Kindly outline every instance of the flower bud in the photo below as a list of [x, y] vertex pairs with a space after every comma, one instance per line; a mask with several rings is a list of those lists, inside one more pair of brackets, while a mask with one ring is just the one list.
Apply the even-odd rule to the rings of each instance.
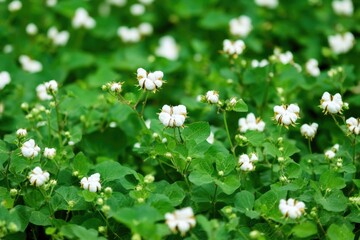
[[15, 197], [18, 193], [18, 190], [14, 188], [12, 189], [10, 189], [10, 195], [11, 197]]
[[148, 184], [152, 183], [152, 181], [153, 183], [155, 179], [153, 175], [149, 174], [144, 177], [144, 182]]

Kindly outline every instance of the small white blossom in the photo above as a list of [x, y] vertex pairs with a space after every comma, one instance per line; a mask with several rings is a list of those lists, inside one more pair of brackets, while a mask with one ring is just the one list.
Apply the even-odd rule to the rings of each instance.
[[187, 207], [179, 210], [175, 210], [173, 213], [166, 213], [165, 215], [166, 223], [172, 232], [177, 233], [175, 232], [179, 231], [183, 237], [190, 229], [190, 228], [195, 226], [196, 222], [193, 211], [191, 207]]
[[166, 58], [167, 59], [173, 61], [177, 60], [179, 56], [179, 48], [176, 43], [175, 39], [171, 36], [165, 36], [159, 39], [159, 46], [156, 48], [155, 53], [157, 56]]
[[50, 175], [48, 172], [44, 171], [39, 167], [35, 167], [31, 172], [28, 177], [31, 184], [32, 185], [36, 185], [34, 186], [39, 187], [41, 186], [46, 182], [49, 180]]
[[153, 27], [150, 23], [146, 22], [141, 23], [138, 27], [138, 30], [141, 35], [146, 36], [151, 35], [153, 32]]
[[113, 121], [109, 123], [109, 127], [112, 128], [116, 128], [117, 127], [117, 123]]
[[149, 129], [150, 129], [151, 125], [151, 120], [149, 119], [148, 118], [145, 122], [146, 127]]
[[23, 137], [27, 136], [27, 130], [22, 128], [21, 128], [17, 130], [16, 133], [17, 137]]
[[145, 9], [144, 5], [140, 4], [134, 4], [130, 6], [130, 13], [135, 16], [139, 16], [144, 14], [145, 13]]
[[251, 61], [251, 64], [252, 68], [256, 68], [260, 67], [261, 68], [267, 66], [269, 63], [270, 62], [266, 59], [261, 59], [263, 60], [259, 61], [255, 59]]
[[235, 36], [242, 37], [246, 37], [251, 31], [253, 27], [252, 26], [251, 20], [248, 16], [244, 16], [243, 14], [243, 16], [239, 16], [238, 18], [231, 19], [229, 23], [230, 31], [231, 34]]
[[36, 25], [33, 23], [29, 23], [26, 27], [26, 32], [27, 34], [32, 36], [37, 34], [38, 33], [38, 29]]
[[296, 121], [299, 117], [300, 108], [296, 105], [294, 104], [292, 104], [288, 105], [274, 106], [275, 119], [279, 124], [287, 126], [292, 125], [294, 125]]
[[329, 159], [333, 159], [335, 156], [336, 155], [334, 151], [332, 150], [327, 150], [325, 153], [325, 157]]
[[93, 18], [89, 16], [88, 12], [83, 8], [78, 8], [77, 10], [76, 8], [75, 14], [72, 20], [72, 26], [77, 29], [83, 27], [87, 29], [91, 29], [95, 27], [96, 23], [94, 19]]
[[110, 89], [113, 93], [114, 92], [120, 93], [122, 90], [122, 84], [119, 82], [113, 82], [112, 84], [111, 82]]
[[57, 84], [56, 80], [50, 80], [49, 82], [45, 82], [44, 84], [46, 88], [47, 91], [55, 93], [58, 91], [58, 82]]
[[324, 92], [320, 101], [320, 106], [325, 114], [330, 113], [332, 114], [341, 113], [343, 106], [344, 105], [342, 99], [341, 95], [338, 93], [337, 93], [333, 96], [327, 92]]
[[22, 7], [22, 2], [18, 0], [15, 0], [11, 2], [8, 5], [8, 10], [11, 12], [15, 12], [21, 9]]
[[96, 174], [93, 174], [89, 177], [83, 177], [80, 182], [81, 183], [81, 187], [85, 189], [90, 191], [91, 192], [96, 192], [101, 190], [100, 178], [100, 174], [98, 173], [94, 173]]
[[183, 126], [187, 115], [187, 111], [185, 106], [183, 105], [174, 106], [172, 107], [168, 105], [164, 105], [160, 114], [159, 115], [159, 119], [162, 124], [167, 127], [179, 127]]
[[32, 73], [36, 73], [42, 71], [42, 67], [43, 68], [41, 63], [37, 61], [32, 59], [28, 56], [24, 55], [21, 55], [19, 58], [19, 62], [20, 62], [23, 69], [25, 71]]
[[40, 100], [44, 101], [47, 100], [51, 100], [53, 97], [49, 94], [48, 93], [48, 92], [45, 85], [43, 84], [41, 84], [36, 87], [36, 90], [37, 96]]
[[24, 142], [21, 148], [21, 152], [24, 157], [29, 158], [33, 158], [37, 156], [41, 150], [36, 144], [34, 140], [33, 139], [27, 140], [29, 141]]
[[236, 57], [238, 55], [242, 54], [242, 53], [245, 49], [246, 48], [245, 43], [241, 40], [231, 41], [227, 39], [226, 38], [223, 42], [223, 50], [226, 54], [231, 55]]
[[5, 89], [3, 88], [11, 82], [11, 78], [9, 73], [7, 71], [4, 71], [0, 72], [0, 90]]
[[293, 56], [292, 52], [288, 51], [284, 52], [286, 53], [280, 53], [276, 55], [278, 59], [281, 63], [285, 65], [290, 63], [293, 62]]
[[328, 38], [328, 41], [331, 49], [335, 54], [339, 54], [346, 53], [353, 47], [355, 43], [355, 39], [354, 35], [350, 32], [347, 32], [343, 34], [330, 35]]
[[238, 162], [240, 166], [240, 169], [244, 171], [251, 171], [255, 170], [254, 162], [258, 161], [258, 158], [256, 154], [252, 153], [251, 152], [250, 156], [247, 154], [243, 154], [239, 156], [239, 160]]
[[137, 149], [141, 147], [141, 144], [138, 142], [136, 142], [133, 147]]
[[213, 144], [215, 140], [214, 134], [211, 130], [210, 134], [206, 140], [209, 144]]
[[268, 9], [273, 9], [277, 7], [278, 5], [278, 0], [255, 0], [256, 5], [263, 7], [270, 8]]
[[352, 16], [354, 11], [353, 4], [351, 0], [335, 0], [333, 1], [332, 2], [332, 7], [334, 11], [337, 15]]
[[305, 124], [302, 125], [300, 129], [301, 134], [306, 138], [311, 140], [312, 139], [314, 138], [318, 128], [318, 124], [316, 123], [312, 123], [311, 125]]
[[265, 122], [260, 119], [261, 118], [256, 118], [254, 114], [252, 113], [248, 113], [250, 114], [247, 114], [246, 118], [240, 118], [238, 122], [240, 132], [246, 132], [249, 130], [253, 130], [261, 132], [264, 131], [265, 127]]
[[217, 104], [219, 101], [219, 93], [216, 91], [210, 90], [212, 91], [209, 91], [207, 92], [205, 97], [207, 102], [213, 104]]
[[137, 77], [140, 88], [145, 89], [151, 91], [155, 91], [162, 87], [163, 81], [163, 72], [161, 71], [150, 72], [148, 73], [142, 68], [138, 68], [137, 71]]
[[347, 123], [348, 130], [354, 134], [359, 135], [360, 131], [360, 120], [358, 117], [357, 119], [353, 117], [350, 117], [350, 118], [346, 120], [346, 125]]
[[54, 148], [49, 148], [45, 147], [44, 152], [43, 154], [45, 155], [43, 156], [49, 159], [53, 159], [55, 157], [56, 153], [56, 149]]
[[8, 44], [4, 46], [3, 51], [5, 54], [8, 54], [12, 52], [13, 50], [13, 46], [10, 44]]
[[56, 27], [52, 27], [48, 30], [47, 34], [48, 38], [52, 41], [54, 45], [58, 46], [62, 46], [66, 45], [70, 36], [68, 31], [60, 31], [60, 33]]
[[318, 61], [315, 59], [309, 59], [306, 63], [305, 69], [306, 67], [306, 72], [308, 72], [311, 76], [316, 77], [320, 75], [320, 70], [318, 66]]
[[283, 199], [280, 200], [279, 209], [284, 216], [293, 219], [299, 218], [304, 213], [305, 209], [305, 205], [303, 202], [295, 200], [291, 198], [287, 200]]
[[123, 26], [122, 26], [118, 28], [117, 33], [117, 34], [123, 42], [128, 43], [132, 43], [139, 42], [141, 38], [141, 35], [139, 29], [135, 28], [130, 28]]

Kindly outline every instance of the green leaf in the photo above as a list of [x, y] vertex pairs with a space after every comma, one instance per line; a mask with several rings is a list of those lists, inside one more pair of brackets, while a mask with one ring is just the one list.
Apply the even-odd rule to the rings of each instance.
[[61, 56], [61, 62], [63, 65], [63, 66], [68, 68], [69, 69], [74, 69], [83, 67], [87, 67], [95, 63], [95, 57], [92, 55], [88, 53], [72, 50], [74, 51], [70, 51], [64, 52]]
[[3, 165], [5, 162], [9, 157], [9, 153], [6, 143], [4, 141], [0, 140], [0, 170], [4, 169]]
[[289, 178], [299, 178], [301, 176], [302, 170], [300, 165], [290, 160], [286, 165], [285, 168], [285, 172]]
[[241, 99], [238, 99], [236, 104], [233, 108], [233, 111], [238, 112], [246, 112], [248, 111], [248, 107], [246, 103]]
[[105, 182], [107, 181], [111, 181], [124, 178], [127, 175], [131, 174], [135, 176], [137, 176], [137, 175], [136, 171], [135, 171], [130, 168], [123, 166], [119, 163], [114, 161], [105, 161], [95, 166], [94, 168], [96, 172], [100, 173], [101, 178], [100, 176], [101, 181]]
[[25, 231], [26, 227], [27, 228], [30, 218], [32, 209], [26, 206], [21, 205], [17, 205], [9, 211], [10, 215], [9, 216], [9, 222], [14, 222], [18, 227], [19, 231]]
[[234, 205], [239, 211], [243, 213], [245, 212], [253, 209], [255, 200], [254, 194], [251, 193], [251, 192], [244, 190], [235, 195]]
[[180, 205], [185, 197], [185, 193], [183, 189], [176, 183], [170, 185], [164, 189], [163, 193], [169, 198], [173, 206], [177, 206]]
[[197, 143], [199, 143], [206, 140], [209, 137], [210, 133], [210, 127], [208, 122], [197, 122], [188, 125], [187, 124], [183, 131], [183, 136], [185, 140], [186, 141], [193, 140]]
[[355, 235], [352, 232], [346, 225], [343, 225], [331, 224], [327, 231], [327, 237], [331, 240], [354, 239]]
[[[80, 185], [79, 187], [71, 186], [62, 186], [55, 190], [55, 194], [52, 199], [52, 203], [56, 209], [61, 210], [69, 210], [67, 209], [76, 210], [86, 210], [89, 206], [84, 200], [81, 196], [85, 191], [80, 189]], [[69, 203], [74, 203], [72, 207], [69, 206]], [[85, 199], [85, 195], [83, 195], [84, 197]]]
[[60, 229], [60, 233], [64, 236], [70, 239], [80, 239], [93, 240], [106, 239], [102, 237], [98, 238], [98, 233], [96, 230], [92, 229], [87, 229], [81, 226], [73, 224], [69, 224], [62, 226]]
[[206, 29], [221, 29], [225, 27], [227, 27], [228, 23], [231, 18], [229, 15], [221, 11], [213, 10], [208, 12], [207, 12], [201, 20], [200, 22], [200, 26]]
[[51, 225], [51, 221], [49, 212], [36, 211], [32, 211], [31, 214], [29, 221], [34, 224], [37, 225], [42, 226], [46, 226]]
[[290, 141], [284, 141], [283, 145], [284, 151], [284, 155], [285, 157], [289, 157], [298, 152], [300, 152], [300, 150], [294, 145], [296, 144]]
[[97, 193], [95, 192], [91, 192], [87, 190], [83, 190], [81, 193], [84, 198], [85, 201], [88, 202], [92, 202], [96, 199], [97, 195]]
[[316, 194], [315, 196], [315, 200], [324, 207], [324, 209], [334, 212], [340, 212], [344, 211], [347, 207], [348, 199], [346, 198], [341, 190], [333, 189], [335, 190], [331, 190], [330, 194], [328, 196], [324, 197], [319, 194]]
[[341, 189], [345, 187], [346, 187], [345, 180], [336, 173], [331, 171], [327, 171], [323, 173], [322, 173], [319, 180], [320, 184], [322, 189]]
[[276, 147], [273, 143], [269, 142], [265, 142], [263, 146], [264, 146], [264, 153], [269, 155], [275, 158], [276, 157], [281, 155], [281, 153], [278, 148], [279, 147]]
[[91, 164], [88, 158], [81, 152], [79, 152], [75, 157], [73, 161], [73, 165], [74, 171], [78, 171], [80, 177], [81, 176], [86, 176], [89, 170], [90, 170]]
[[216, 161], [215, 159], [216, 167], [217, 171], [223, 171], [225, 177], [227, 175], [234, 170], [236, 166], [236, 162], [234, 160], [233, 156], [229, 154], [225, 155], [220, 153], [216, 155]]
[[250, 144], [256, 147], [261, 146], [264, 142], [265, 137], [264, 133], [256, 131], [247, 131], [244, 135], [248, 140]]
[[229, 195], [235, 192], [240, 186], [240, 181], [237, 175], [236, 174], [232, 174], [227, 176], [226, 176], [221, 179], [215, 179], [215, 183], [222, 189], [224, 193]]
[[163, 217], [155, 208], [145, 205], [140, 205], [138, 206], [134, 206], [131, 208], [122, 208], [117, 211], [113, 216], [117, 221], [122, 223], [126, 225], [131, 228], [135, 228], [138, 224], [143, 223], [153, 223], [155, 222], [163, 219]]
[[303, 238], [309, 237], [317, 233], [317, 228], [316, 224], [310, 221], [305, 221], [307, 222], [302, 222], [295, 226], [292, 230], [293, 233], [296, 237]]
[[195, 170], [191, 172], [189, 176], [189, 180], [194, 184], [199, 186], [205, 184], [211, 183], [215, 180], [214, 179], [208, 172], [197, 170]]

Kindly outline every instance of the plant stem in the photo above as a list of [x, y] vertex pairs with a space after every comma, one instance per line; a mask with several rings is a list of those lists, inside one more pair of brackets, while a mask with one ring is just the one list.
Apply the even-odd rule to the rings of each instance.
[[59, 146], [61, 150], [63, 145], [62, 134], [61, 117], [61, 115], [59, 109], [59, 103], [57, 98], [55, 94], [52, 94], [55, 102], [55, 107], [57, 122], [58, 128], [57, 132], [58, 130]]
[[181, 134], [180, 127], [176, 128], [178, 129], [179, 136], [180, 138], [180, 142], [183, 143], [184, 143], [184, 141]]
[[353, 163], [356, 167], [356, 145], [357, 135], [355, 135], [353, 142]]
[[231, 138], [228, 126], [226, 115], [226, 111], [224, 109], [223, 114], [223, 118], [224, 124], [228, 139], [230, 146], [231, 150], [230, 148], [232, 154], [233, 154], [234, 159], [236, 160], [236, 157], [233, 144]]
[[309, 138], [308, 140], [308, 146], [310, 154], [312, 154], [311, 140]]
[[142, 109], [141, 110], [140, 117], [143, 118], [144, 111], [145, 107], [148, 97], [149, 93], [147, 92], [146, 91], [145, 99], [142, 104]]

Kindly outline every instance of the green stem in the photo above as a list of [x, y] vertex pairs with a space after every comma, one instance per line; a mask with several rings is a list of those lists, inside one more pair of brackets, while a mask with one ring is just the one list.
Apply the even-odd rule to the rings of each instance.
[[142, 109], [141, 110], [140, 117], [143, 118], [144, 111], [146, 103], [147, 102], [149, 93], [147, 92], [146, 91], [145, 99], [142, 104]]
[[115, 237], [116, 235], [116, 238], [121, 239], [122, 239], [111, 227], [109, 223], [108, 218], [105, 216], [104, 216], [102, 212], [98, 210], [99, 213], [104, 220], [108, 229], [110, 229], [110, 230]]
[[180, 127], [176, 128], [178, 129], [179, 136], [180, 138], [180, 142], [183, 143], [184, 143], [184, 141], [181, 134]]
[[309, 137], [308, 142], [308, 146], [310, 154], [312, 154], [312, 152], [311, 141]]
[[228, 126], [226, 115], [226, 111], [223, 111], [223, 118], [225, 129], [227, 134], [228, 140], [230, 144], [231, 152], [232, 153], [235, 160], [236, 160], [236, 157], [233, 144], [231, 138]]
[[355, 166], [356, 162], [356, 147], [357, 135], [355, 135], [353, 142], [353, 163]]
[[60, 149], [62, 149], [63, 143], [62, 135], [62, 131], [61, 116], [59, 108], [59, 102], [55, 94], [52, 94], [55, 102], [55, 108], [57, 121], [58, 129], [57, 128], [58, 133], [59, 145]]
[[137, 105], [138, 105], [142, 98], [144, 94], [145, 90], [143, 90], [140, 95], [133, 107], [134, 110], [136, 110]]

